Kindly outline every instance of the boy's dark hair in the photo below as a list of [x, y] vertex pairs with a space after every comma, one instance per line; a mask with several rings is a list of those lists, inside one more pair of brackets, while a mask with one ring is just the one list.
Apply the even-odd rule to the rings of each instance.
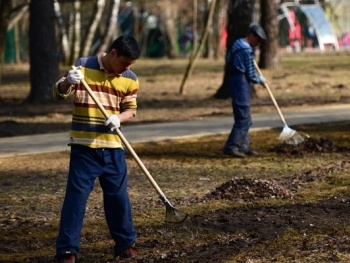
[[117, 50], [117, 55], [120, 56], [124, 56], [129, 58], [136, 59], [135, 60], [139, 58], [141, 54], [141, 51], [139, 46], [137, 42], [134, 38], [130, 36], [129, 37], [123, 36], [121, 36], [114, 40], [108, 51], [109, 52], [113, 49]]

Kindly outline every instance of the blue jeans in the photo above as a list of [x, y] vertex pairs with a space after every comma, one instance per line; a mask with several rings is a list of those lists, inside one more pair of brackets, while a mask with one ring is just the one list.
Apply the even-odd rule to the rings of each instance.
[[133, 225], [131, 207], [127, 190], [127, 167], [123, 149], [93, 149], [88, 147], [76, 145], [71, 145], [70, 165], [65, 197], [61, 214], [60, 228], [56, 243], [56, 251], [57, 255], [67, 252], [78, 253], [80, 248], [80, 236], [88, 198], [94, 187], [96, 178], [98, 178], [103, 192], [103, 200], [105, 215], [111, 236], [115, 242], [115, 253], [121, 252], [135, 243], [136, 235]]
[[234, 109], [234, 123], [231, 131], [225, 144], [224, 149], [228, 151], [237, 150], [240, 152], [245, 153], [249, 151], [250, 145], [249, 129], [252, 124], [251, 116], [250, 111], [250, 106], [233, 105]]
[[246, 78], [243, 74], [236, 74], [229, 77], [229, 88], [230, 96], [232, 100], [232, 107], [233, 111], [234, 123], [230, 133], [224, 147], [224, 151], [231, 151], [235, 150], [244, 153], [249, 152], [250, 144], [249, 129], [252, 124], [250, 109], [250, 85]]

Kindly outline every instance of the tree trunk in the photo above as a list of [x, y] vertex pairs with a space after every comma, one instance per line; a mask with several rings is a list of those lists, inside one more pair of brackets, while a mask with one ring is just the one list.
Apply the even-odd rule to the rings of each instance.
[[30, 63], [30, 79], [31, 89], [27, 101], [33, 103], [41, 103], [53, 101], [52, 90], [55, 82], [59, 76], [59, 61], [56, 43], [55, 28], [55, 18], [53, 1], [41, 0], [36, 0], [30, 2], [29, 41]]
[[193, 41], [192, 43], [190, 56], [191, 58], [194, 54], [197, 47], [198, 37], [198, 26], [197, 22], [198, 16], [198, 0], [193, 0], [192, 21], [192, 27]]
[[23, 40], [20, 36], [22, 32], [27, 32], [28, 30], [23, 29], [22, 30], [19, 22], [23, 23], [28, 24], [29, 4], [25, 4], [21, 5], [19, 4], [20, 0], [12, 0], [12, 2], [15, 7], [16, 12], [11, 12], [13, 13], [12, 17], [13, 17], [10, 22], [7, 29], [8, 31], [12, 29], [14, 30], [14, 42], [15, 56], [15, 60], [14, 58], [15, 63], [21, 63], [21, 48], [23, 44]]
[[109, 22], [106, 33], [104, 37], [101, 45], [97, 53], [99, 53], [106, 52], [109, 47], [110, 44], [114, 39], [116, 37], [117, 23], [118, 14], [120, 6], [120, 0], [113, 0], [113, 2], [111, 10]]
[[79, 57], [81, 46], [81, 14], [80, 12], [81, 4], [80, 0], [75, 0], [73, 3], [74, 24], [73, 37], [72, 46], [72, 50], [70, 60], [70, 64], [73, 64], [78, 57]]
[[279, 69], [281, 65], [278, 50], [278, 39], [279, 35], [278, 32], [277, 7], [274, 1], [266, 0], [260, 0], [261, 18], [261, 25], [264, 29], [266, 34], [267, 40], [262, 43], [261, 48], [261, 52], [259, 62], [259, 67], [269, 69]]
[[195, 63], [205, 43], [208, 36], [209, 28], [212, 22], [212, 19], [216, 4], [216, 0], [212, 0], [211, 5], [209, 10], [209, 14], [207, 19], [206, 24], [201, 41], [199, 48], [196, 51], [194, 55], [190, 57], [190, 60], [185, 72], [180, 88], [179, 93], [183, 95], [184, 94], [186, 93], [185, 86], [185, 84], [188, 78], [192, 73]]
[[223, 2], [222, 0], [218, 0], [217, 2], [216, 9], [214, 13], [213, 22], [213, 40], [212, 38], [213, 44], [213, 56], [216, 60], [217, 59], [219, 58], [220, 50], [221, 33], [220, 24], [220, 20], [222, 13], [223, 8], [222, 3]]
[[[211, 31], [212, 25], [211, 23], [208, 27], [208, 37], [206, 39], [205, 43], [203, 47], [202, 54], [201, 54], [203, 58], [209, 58], [209, 52], [211, 47], [211, 43], [210, 38], [212, 38], [212, 33]], [[206, 1], [205, 12], [204, 19], [204, 23], [203, 23], [204, 25], [206, 20], [207, 21], [209, 16], [210, 2], [210, 0], [208, 0]]]
[[1, 19], [0, 28], [0, 84], [1, 86], [1, 82], [2, 68], [3, 66], [6, 42], [7, 26], [8, 28], [9, 20], [10, 20], [9, 15], [11, 7], [11, 5], [10, 1], [0, 1], [0, 21]]
[[[227, 18], [228, 18], [227, 25], [227, 32], [226, 53], [230, 48], [234, 42], [234, 41], [238, 39], [246, 36], [252, 21], [252, 13], [253, 15], [252, 5], [250, 0], [230, 0], [228, 5]], [[214, 95], [214, 98], [221, 99], [225, 99], [229, 98], [228, 80], [229, 74], [229, 67], [225, 63], [224, 70], [224, 77], [223, 82], [220, 87]]]
[[162, 34], [166, 39], [168, 41], [166, 41], [168, 45], [166, 53], [168, 58], [173, 58], [177, 57], [176, 47], [177, 29], [175, 26], [176, 8], [174, 3], [169, 0], [168, 0], [163, 3], [165, 4], [161, 6], [162, 10], [161, 9], [159, 13], [160, 19], [160, 29], [162, 33]]
[[69, 65], [70, 52], [69, 43], [67, 32], [64, 24], [62, 15], [59, 2], [57, 1], [59, 0], [55, 0], [54, 3], [54, 10], [58, 26], [59, 35], [60, 41], [60, 46], [61, 50], [60, 51], [64, 65]]
[[[0, 86], [1, 84], [2, 68], [4, 64], [5, 51], [6, 43], [6, 37], [8, 30], [14, 28], [23, 17], [28, 10], [28, 4], [18, 4], [14, 2], [10, 1], [0, 1], [0, 22], [1, 20], [0, 27]], [[16, 49], [16, 62], [18, 61], [17, 58], [19, 53], [19, 49]], [[19, 32], [16, 31], [15, 34]]]
[[89, 25], [89, 29], [81, 44], [82, 48], [81, 56], [84, 57], [90, 55], [90, 51], [95, 34], [102, 16], [105, 4], [105, 0], [97, 0], [96, 7], [96, 11], [94, 16], [91, 20]]
[[13, 27], [17, 25], [20, 20], [25, 16], [28, 11], [29, 7], [28, 5], [18, 5], [11, 13], [11, 17], [13, 12], [14, 17], [9, 21], [9, 23], [7, 29], [8, 30], [12, 29]]

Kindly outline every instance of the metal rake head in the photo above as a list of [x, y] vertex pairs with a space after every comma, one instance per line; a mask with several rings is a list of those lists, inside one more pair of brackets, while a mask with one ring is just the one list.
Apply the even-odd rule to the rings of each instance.
[[296, 131], [290, 128], [286, 125], [283, 128], [283, 129], [278, 138], [279, 140], [284, 141], [285, 141], [293, 137], [296, 132]]
[[287, 144], [293, 145], [297, 145], [303, 142], [307, 139], [311, 137], [310, 136], [306, 134], [299, 133], [296, 131], [290, 128], [286, 125], [285, 125], [281, 133], [278, 138], [280, 140]]
[[304, 134], [296, 132], [292, 137], [285, 141], [286, 144], [294, 145], [298, 145], [298, 144], [302, 143], [309, 138], [311, 137], [307, 134]]
[[167, 223], [181, 223], [185, 221], [187, 219], [188, 215], [189, 214], [180, 211], [174, 208], [168, 200], [165, 204], [166, 206], [166, 213], [165, 220], [163, 220]]

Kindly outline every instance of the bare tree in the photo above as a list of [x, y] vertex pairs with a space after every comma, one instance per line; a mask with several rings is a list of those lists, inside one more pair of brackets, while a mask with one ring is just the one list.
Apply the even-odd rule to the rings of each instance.
[[109, 21], [106, 33], [102, 41], [102, 43], [100, 47], [99, 48], [98, 53], [101, 53], [106, 51], [111, 42], [116, 36], [117, 22], [118, 14], [120, 6], [120, 0], [113, 0], [113, 3], [111, 8], [111, 12], [109, 18], [110, 18]]
[[73, 24], [73, 31], [72, 38], [73, 36], [72, 46], [72, 50], [70, 59], [70, 63], [74, 63], [72, 62], [79, 56], [81, 44], [81, 11], [80, 13], [81, 4], [80, 0], [74, 0], [73, 5], [73, 15], [74, 19]]
[[[250, 25], [252, 21], [253, 10], [252, 7], [252, 2], [249, 0], [230, 0], [228, 4], [227, 15], [228, 19], [227, 24], [227, 32], [226, 53], [234, 42], [234, 41], [238, 39], [246, 36], [249, 30]], [[221, 99], [225, 99], [229, 98], [228, 80], [230, 72], [229, 66], [225, 63], [224, 73], [224, 77], [223, 82], [220, 87], [214, 95], [214, 98]]]
[[[84, 17], [81, 16], [82, 0], [71, 0], [71, 2], [63, 3], [71, 6], [67, 8], [61, 3], [63, 10], [66, 10], [66, 17], [68, 17], [68, 22], [65, 22], [61, 10], [59, 0], [54, 1], [55, 10], [59, 33], [61, 50], [64, 64], [68, 65], [72, 64], [77, 57], [86, 56], [93, 54], [105, 52], [113, 39], [117, 36], [117, 21], [120, 4], [120, 0], [107, 1], [105, 0], [95, 0], [95, 3], [84, 4], [85, 10], [93, 11], [88, 23], [84, 23]], [[93, 43], [97, 31], [101, 31], [101, 39]], [[107, 9], [109, 13], [103, 13]]]
[[159, 14], [160, 18], [160, 27], [162, 34], [166, 38], [168, 43], [169, 43], [169, 47], [167, 49], [167, 54], [168, 58], [174, 58], [177, 56], [176, 47], [176, 43], [177, 29], [175, 26], [175, 17], [177, 16], [177, 12], [176, 3], [174, 3], [174, 1], [167, 0], [162, 3], [163, 5], [160, 6], [160, 10]]
[[96, 30], [101, 19], [105, 4], [106, 0], [97, 0], [96, 6], [96, 10], [95, 14], [91, 19], [90, 23], [89, 24], [89, 29], [87, 33], [82, 42], [82, 49], [81, 56], [88, 56], [91, 48], [93, 39], [96, 32]]
[[[206, 41], [203, 47], [202, 54], [201, 54], [203, 58], [209, 58], [210, 54], [210, 50], [212, 49], [213, 37], [213, 32], [212, 21], [214, 17], [213, 15], [213, 17], [211, 20], [211, 24], [208, 25], [208, 35], [206, 39]], [[205, 9], [204, 20], [207, 21], [209, 17], [209, 8], [211, 0], [208, 0], [204, 3], [206, 3]]]
[[185, 88], [185, 84], [188, 78], [192, 73], [195, 63], [199, 55], [199, 54], [203, 47], [207, 39], [209, 32], [209, 26], [211, 25], [214, 12], [216, 4], [216, 0], [212, 0], [210, 5], [209, 12], [205, 27], [199, 48], [196, 51], [193, 56], [190, 57], [189, 63], [185, 71], [182, 82], [180, 86], [180, 90], [179, 93], [181, 94], [185, 94], [186, 92]]
[[277, 69], [281, 66], [279, 54], [278, 49], [279, 45], [278, 44], [278, 36], [279, 38], [278, 30], [277, 7], [274, 1], [266, 0], [260, 0], [261, 18], [261, 25], [264, 29], [267, 37], [267, 41], [264, 41], [261, 46], [261, 52], [259, 60], [259, 67], [263, 68], [272, 69]]
[[[15, 54], [14, 62], [17, 63], [21, 63], [23, 57], [24, 58], [28, 58], [28, 56], [21, 54], [21, 49], [23, 45], [23, 40], [21, 36], [21, 32], [28, 32], [24, 29], [27, 28], [28, 23], [27, 23], [29, 15], [29, 4], [27, 4], [22, 6], [18, 12], [10, 22], [7, 29], [8, 31], [12, 29], [13, 29], [14, 33], [14, 48]], [[16, 0], [14, 1], [16, 5], [20, 2], [20, 0]]]
[[191, 57], [195, 51], [195, 50], [197, 46], [198, 36], [198, 32], [197, 28], [198, 28], [197, 22], [198, 14], [198, 0], [193, 0], [192, 21], [193, 26], [192, 27], [193, 35], [193, 39], [191, 49]]
[[64, 23], [60, 7], [58, 0], [55, 0], [54, 3], [54, 9], [58, 26], [58, 30], [59, 34], [61, 51], [61, 55], [63, 58], [63, 62], [68, 65], [69, 63], [70, 52], [68, 36]]
[[55, 17], [53, 1], [41, 0], [36, 0], [30, 2], [29, 41], [30, 65], [30, 79], [31, 89], [27, 101], [33, 103], [39, 103], [48, 102], [53, 100], [52, 92], [52, 88], [59, 75], [58, 67], [59, 63], [56, 41], [55, 30]]
[[74, 61], [75, 58], [79, 55], [81, 48], [80, 49], [81, 35], [81, 15], [80, 11], [81, 5], [80, 0], [73, 0], [67, 4], [71, 5], [69, 9], [74, 11], [69, 13], [68, 31], [66, 28], [61, 10], [61, 6], [60, 5], [59, 0], [54, 0], [54, 7], [55, 17], [57, 22], [58, 28], [61, 57], [61, 59], [65, 65], [71, 65]]
[[1, 20], [0, 27], [0, 85], [1, 83], [1, 79], [2, 67], [4, 59], [5, 49], [6, 39], [7, 29], [10, 22], [11, 6], [11, 2], [9, 1], [0, 1], [0, 22]]
[[13, 13], [13, 17], [10, 21], [8, 25], [7, 30], [9, 30], [13, 28], [24, 16], [27, 12], [29, 8], [29, 6], [28, 4], [24, 4], [16, 7], [16, 12]]
[[17, 5], [14, 5], [13, 1], [8, 1], [0, 0], [0, 83], [1, 85], [1, 80], [2, 70], [4, 59], [6, 39], [6, 35], [9, 28], [13, 27], [28, 9], [28, 5], [26, 1], [21, 1], [23, 2]]

